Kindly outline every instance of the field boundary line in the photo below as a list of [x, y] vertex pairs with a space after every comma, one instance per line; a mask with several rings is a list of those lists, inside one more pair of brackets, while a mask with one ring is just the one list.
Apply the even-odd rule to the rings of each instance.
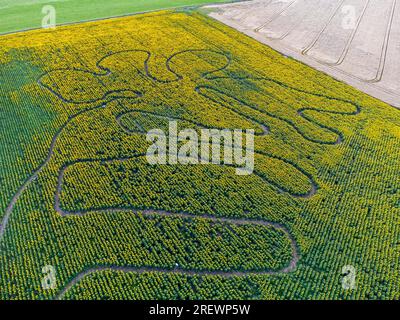
[[[112, 16], [81, 20], [77, 21], [67, 22], [56, 24], [56, 27], [63, 27], [72, 25], [81, 24], [100, 21], [104, 20], [108, 20], [129, 17], [139, 15], [145, 15], [147, 14], [168, 11], [173, 12], [178, 9], [185, 9], [185, 8], [189, 9], [191, 8], [196, 9], [200, 8], [204, 6], [212, 5], [233, 4], [231, 3], [250, 1], [252, 0], [228, 0], [225, 2], [213, 2], [196, 5], [187, 5], [168, 7], [164, 7], [151, 10], [147, 10], [130, 13]], [[0, 40], [2, 36], [17, 34], [32, 31], [38, 30], [49, 31], [48, 29], [41, 27], [34, 27], [30, 28], [27, 28], [19, 30], [11, 31], [7, 31], [0, 34]]]

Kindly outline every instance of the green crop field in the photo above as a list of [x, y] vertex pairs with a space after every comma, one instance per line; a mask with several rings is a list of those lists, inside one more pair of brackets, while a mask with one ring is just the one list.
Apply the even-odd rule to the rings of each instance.
[[[266, 46], [194, 10], [172, 10], [58, 27], [54, 30], [37, 30], [0, 36], [0, 299], [391, 299], [400, 299], [399, 263], [400, 205], [400, 111], [326, 75], [280, 54]], [[196, 134], [202, 129], [254, 129], [254, 173], [239, 176], [234, 166], [228, 163], [150, 164], [144, 156], [150, 144], [145, 134], [153, 129], [167, 129], [174, 120], [181, 129], [190, 128]], [[353, 270], [354, 287], [345, 287], [349, 270]], [[54, 271], [51, 281], [47, 277], [49, 269]]]
[[40, 28], [44, 14], [42, 14], [42, 8], [46, 5], [52, 5], [56, 10], [56, 24], [62, 24], [125, 15], [148, 11], [178, 7], [189, 6], [195, 6], [210, 3], [233, 2], [224, 0], [94, 0], [53, 0], [49, 1], [43, 0], [0, 0], [0, 34], [22, 30], [36, 28]]

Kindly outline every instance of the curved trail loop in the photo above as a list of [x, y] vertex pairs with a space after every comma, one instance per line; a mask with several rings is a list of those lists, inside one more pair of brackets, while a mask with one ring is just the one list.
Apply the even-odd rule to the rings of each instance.
[[[42, 80], [53, 72], [66, 71], [66, 69], [59, 69], [48, 72], [38, 79], [38, 84], [66, 103], [86, 104], [91, 103], [99, 103], [99, 105], [84, 109], [73, 115], [69, 116], [67, 120], [57, 131], [52, 139], [46, 159], [41, 164], [23, 184], [15, 194], [7, 208], [0, 227], [0, 243], [2, 242], [10, 216], [17, 202], [22, 194], [44, 169], [51, 159], [58, 139], [65, 128], [73, 121], [87, 112], [106, 107], [112, 102], [120, 99], [135, 100], [143, 96], [145, 92], [128, 89], [116, 90], [106, 90], [100, 97], [83, 100], [73, 100], [66, 98], [58, 91]], [[104, 66], [104, 61], [114, 55], [124, 53], [143, 53], [147, 56], [140, 68], [136, 68], [139, 73], [156, 83], [168, 83], [180, 81], [185, 77], [172, 68], [173, 60], [183, 54], [209, 53], [220, 56], [224, 62], [220, 67], [212, 66], [211, 70], [201, 73], [200, 78], [209, 81], [228, 78], [224, 76], [212, 76], [212, 74], [225, 70], [230, 66], [232, 60], [229, 54], [206, 49], [178, 51], [166, 60], [166, 69], [175, 76], [174, 79], [159, 79], [150, 73], [148, 63], [151, 57], [151, 53], [143, 50], [127, 50], [108, 54], [98, 61], [96, 65], [103, 72], [94, 72], [82, 69], [69, 69], [67, 70], [89, 75], [94, 79], [107, 77], [113, 73], [111, 69]], [[187, 213], [174, 213], [161, 210], [142, 210], [135, 208], [110, 208], [87, 211], [92, 212], [102, 212], [106, 211], [119, 212], [133, 211], [140, 212], [146, 215], [171, 216], [185, 218], [203, 218], [218, 222], [232, 223], [238, 225], [249, 224], [275, 228], [282, 231], [290, 240], [292, 251], [292, 259], [287, 267], [278, 271], [265, 270], [253, 274], [275, 274], [292, 272], [296, 269], [299, 258], [299, 254], [296, 241], [285, 226], [278, 223], [261, 220], [241, 219], [231, 219], [220, 217], [195, 215]], [[188, 274], [213, 274], [229, 277], [237, 275], [247, 275], [253, 273], [236, 271], [229, 272], [185, 270], [181, 269], [164, 269], [109, 266], [100, 266], [86, 270], [76, 276], [60, 293], [57, 297], [62, 297], [72, 286], [87, 275], [100, 270], [117, 270], [129, 272], [133, 271], [138, 273], [152, 271]], [[257, 78], [228, 77], [233, 80], [270, 81], [286, 89], [351, 104], [357, 110], [350, 112], [337, 112], [314, 108], [304, 108], [298, 110], [298, 114], [304, 118], [339, 135], [339, 139], [334, 144], [342, 142], [343, 138], [339, 131], [317, 123], [302, 113], [307, 110], [336, 114], [349, 115], [357, 115], [360, 111], [360, 107], [352, 102], [316, 93], [309, 92], [292, 87], [286, 84], [267, 77]], [[309, 198], [315, 194], [318, 187], [312, 176], [292, 161], [264, 152], [258, 151], [259, 154], [282, 161], [291, 166], [308, 178], [311, 186], [310, 190], [304, 194], [293, 194], [275, 182], [264, 177], [260, 177], [281, 192], [288, 192], [292, 197]], [[210, 100], [216, 102], [205, 91], [213, 91], [221, 96], [226, 96], [261, 113], [267, 114], [291, 125], [304, 139], [322, 144], [327, 142], [308, 139], [295, 124], [285, 119], [256, 108], [214, 87], [207, 85], [200, 85], [194, 88], [197, 93]], [[64, 164], [59, 172], [58, 183], [55, 193], [55, 210], [63, 216], [70, 214], [83, 215], [87, 212], [66, 212], [61, 209], [59, 196], [62, 186], [63, 175], [67, 167], [75, 163]], [[240, 111], [232, 109], [239, 116], [256, 123], [263, 129], [261, 135], [269, 134], [269, 128], [265, 123]], [[115, 161], [123, 161], [138, 157], [137, 155], [132, 157], [112, 159], [84, 159], [74, 162]], [[121, 118], [124, 114], [119, 114], [116, 118], [122, 129], [129, 134], [127, 128], [121, 125]], [[140, 112], [134, 109], [128, 112]], [[180, 120], [191, 121], [185, 119]]]
[[[331, 111], [312, 107], [304, 108], [299, 108], [297, 111], [298, 115], [317, 126], [330, 132], [338, 136], [337, 140], [332, 142], [315, 139], [307, 136], [302, 131], [292, 120], [278, 116], [260, 108], [249, 104], [242, 100], [221, 90], [207, 85], [199, 86], [194, 89], [201, 95], [216, 103], [220, 103], [220, 102], [206, 93], [205, 90], [209, 91], [213, 91], [221, 95], [229, 98], [237, 102], [242, 105], [281, 121], [284, 122], [290, 126], [300, 135], [306, 140], [314, 143], [332, 145], [338, 144], [342, 142], [344, 138], [343, 134], [339, 130], [320, 123], [316, 121], [311, 117], [305, 116], [304, 111], [315, 111], [329, 114], [350, 116], [357, 115], [361, 112], [361, 108], [353, 103], [339, 99], [333, 98], [328, 96], [318, 95], [321, 97], [329, 99], [349, 103], [354, 107], [354, 111], [343, 112], [341, 111]], [[239, 114], [241, 114], [241, 112], [227, 105], [226, 107]], [[258, 80], [263, 80], [272, 81], [269, 79], [260, 79]], [[250, 118], [254, 121], [258, 121], [254, 118]], [[306, 92], [299, 90], [299, 92], [306, 93]]]
[[[92, 159], [83, 159], [71, 162], [69, 162], [63, 166], [59, 172], [55, 197], [54, 208], [61, 216], [72, 215], [76, 215], [80, 216], [86, 214], [86, 213], [95, 211], [119, 209], [112, 206], [110, 207], [98, 209], [90, 209], [83, 211], [66, 211], [61, 208], [60, 199], [65, 172], [69, 168], [81, 163], [100, 163], [104, 164], [118, 162], [124, 162], [147, 156], [144, 154], [121, 158], [114, 158]], [[280, 185], [267, 177], [263, 174], [255, 169], [254, 171], [254, 175], [258, 176], [261, 180], [270, 185], [281, 193], [286, 193], [295, 198], [310, 198], [317, 192], [318, 186], [312, 176], [292, 162], [277, 156], [263, 152], [257, 152], [257, 154], [281, 161], [299, 171], [308, 181], [310, 187], [308, 191], [304, 193], [296, 193], [292, 192], [285, 187]], [[141, 210], [140, 208], [134, 207], [127, 207], [123, 210]], [[235, 166], [225, 164], [220, 166], [235, 168]], [[199, 160], [203, 160], [200, 157]], [[152, 208], [151, 211], [155, 211]]]
[[[96, 272], [109, 270], [112, 271], [117, 271], [126, 273], [133, 272], [140, 274], [148, 272], [156, 272], [174, 274], [179, 274], [193, 276], [221, 276], [226, 278], [238, 276], [261, 275], [276, 275], [284, 273], [290, 273], [296, 270], [297, 264], [299, 260], [299, 251], [296, 242], [286, 227], [280, 224], [261, 220], [239, 219], [231, 219], [227, 218], [201, 215], [195, 217], [193, 214], [179, 213], [171, 213], [166, 211], [140, 210], [139, 212], [146, 216], [163, 216], [195, 219], [199, 218], [211, 220], [211, 221], [221, 223], [228, 223], [238, 225], [252, 225], [268, 227], [272, 227], [281, 231], [286, 234], [290, 242], [292, 253], [292, 258], [288, 265], [281, 270], [273, 271], [266, 270], [262, 271], [231, 271], [227, 272], [221, 271], [203, 271], [189, 270], [178, 267], [173, 269], [150, 267], [133, 267], [111, 266], [98, 266], [87, 269], [78, 274], [57, 294], [56, 299], [61, 300], [69, 290], [87, 276]], [[116, 210], [115, 208], [114, 212], [126, 212], [127, 210], [122, 209]]]
[[67, 125], [73, 120], [79, 116], [89, 111], [101, 108], [105, 108], [105, 105], [102, 105], [90, 108], [81, 111], [74, 115], [70, 116], [66, 122], [59, 129], [53, 137], [50, 146], [47, 157], [37, 169], [33, 173], [30, 177], [29, 176], [15, 194], [7, 207], [4, 215], [0, 225], [0, 244], [1, 242], [12, 211], [18, 200], [22, 194], [29, 185], [32, 182], [36, 179], [38, 175], [44, 168], [48, 163], [52, 157], [54, 148], [58, 137]]
[[[194, 125], [199, 128], [204, 129], [218, 129], [215, 127], [207, 126], [203, 123], [197, 122], [192, 120], [176, 117], [170, 116], [166, 116], [162, 114], [154, 112], [148, 111], [134, 110], [130, 110], [119, 114], [116, 118], [116, 120], [123, 130], [130, 134], [135, 133], [139, 133], [143, 134], [147, 133], [143, 130], [139, 131], [129, 129], [127, 126], [122, 123], [121, 119], [127, 115], [134, 113], [153, 116], [172, 121], [176, 120], [177, 121], [184, 121]], [[256, 136], [265, 136], [270, 134], [270, 129], [264, 124], [257, 120], [252, 121], [258, 124], [262, 131], [261, 133], [254, 132]], [[251, 117], [247, 119], [252, 120]], [[247, 117], [248, 116], [242, 116]]]

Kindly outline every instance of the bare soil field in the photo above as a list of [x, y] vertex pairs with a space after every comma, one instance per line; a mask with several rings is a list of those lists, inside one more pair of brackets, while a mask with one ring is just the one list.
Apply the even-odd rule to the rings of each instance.
[[400, 107], [400, 7], [397, 0], [256, 0], [229, 4], [207, 6], [211, 11], [210, 16], [268, 45], [286, 55], [292, 57], [328, 74], [394, 106]]

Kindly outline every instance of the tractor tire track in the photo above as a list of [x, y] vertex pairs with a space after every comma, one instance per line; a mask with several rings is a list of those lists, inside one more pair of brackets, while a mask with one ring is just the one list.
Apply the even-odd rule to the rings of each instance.
[[43, 162], [37, 168], [30, 177], [29, 176], [14, 195], [6, 209], [6, 210], [0, 225], [0, 242], [1, 242], [12, 211], [21, 195], [26, 190], [30, 183], [34, 181], [50, 160], [53, 154], [54, 149], [58, 138], [67, 125], [76, 118], [81, 115], [87, 112], [105, 107], [105, 105], [102, 105], [90, 108], [81, 111], [69, 117], [67, 121], [60, 127], [53, 137], [51, 142], [47, 156]]
[[264, 23], [258, 27], [254, 28], [254, 31], [258, 33], [262, 29], [266, 27], [269, 24], [278, 18], [287, 10], [299, 0], [292, 0], [288, 5], [283, 8], [278, 12], [277, 12], [269, 19]]
[[[309, 55], [309, 51], [313, 48], [320, 38], [322, 36], [323, 32], [322, 32], [317, 36], [316, 40], [312, 42], [312, 45], [307, 47], [308, 48], [304, 50], [303, 49], [302, 54], [307, 56], [320, 63], [327, 66], [337, 66], [341, 64], [342, 64], [350, 49], [350, 47], [358, 30], [362, 20], [367, 10], [371, 0], [367, 0], [359, 17], [357, 20], [355, 27], [351, 33], [346, 43], [345, 47], [344, 47], [340, 56], [337, 60], [333, 62], [329, 62], [313, 57]], [[333, 20], [333, 18], [336, 14], [336, 12], [332, 17]], [[329, 22], [326, 26], [326, 28], [329, 24]]]

